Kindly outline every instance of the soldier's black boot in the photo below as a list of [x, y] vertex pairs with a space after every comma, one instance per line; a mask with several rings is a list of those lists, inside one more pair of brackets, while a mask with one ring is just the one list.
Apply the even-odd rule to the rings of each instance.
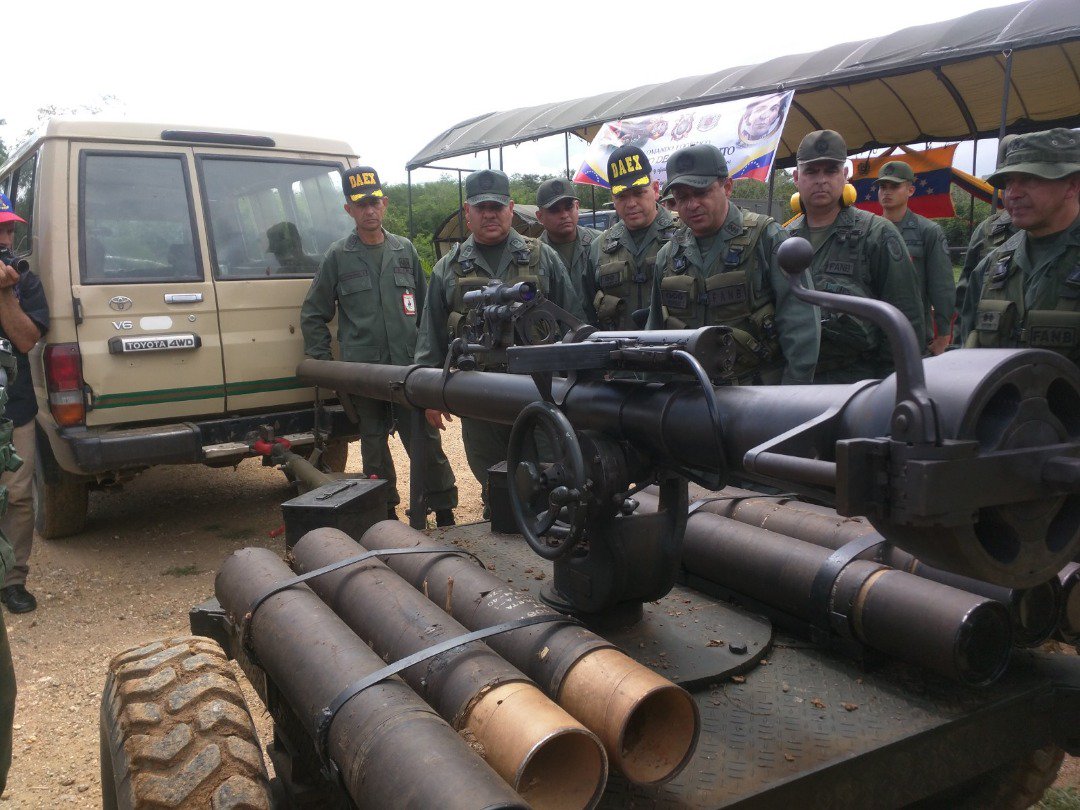
[[396, 506], [387, 506], [387, 519], [392, 520], [400, 520], [396, 510]]
[[438, 527], [447, 527], [456, 525], [455, 518], [452, 509], [441, 509], [435, 511], [436, 525]]

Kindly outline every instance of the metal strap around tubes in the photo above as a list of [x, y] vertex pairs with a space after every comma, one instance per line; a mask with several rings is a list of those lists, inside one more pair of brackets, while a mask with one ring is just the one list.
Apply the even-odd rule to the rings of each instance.
[[417, 652], [358, 679], [347, 685], [321, 713], [314, 743], [319, 757], [329, 778], [340, 778], [340, 771], [329, 755], [329, 731], [338, 711], [349, 701], [363, 691], [389, 678], [414, 665], [453, 649], [491, 636], [538, 624], [560, 621], [575, 624], [581, 624], [571, 616], [556, 613], [528, 617], [484, 628], [454, 637]]
[[724, 501], [740, 501], [760, 498], [765, 499], [773, 499], [786, 500], [797, 499], [798, 495], [795, 493], [779, 493], [775, 494], [757, 493], [745, 495], [720, 495], [703, 498], [695, 501], [689, 505], [688, 512], [688, 516], [692, 515], [706, 505], [710, 503]]
[[374, 558], [406, 554], [429, 553], [451, 553], [465, 555], [473, 558], [486, 571], [486, 566], [474, 553], [454, 547], [427, 548], [422, 546], [368, 551], [277, 583], [253, 601], [241, 621], [240, 635], [241, 645], [253, 663], [258, 663], [257, 655], [251, 643], [250, 634], [254, 616], [259, 607], [271, 597], [296, 585], [330, 572]]
[[852, 540], [834, 551], [819, 568], [811, 585], [810, 592], [811, 603], [819, 617], [820, 627], [824, 630], [829, 630], [833, 614], [830, 609], [830, 596], [834, 585], [846, 567], [867, 551], [885, 544], [886, 540], [880, 534], [872, 533]]

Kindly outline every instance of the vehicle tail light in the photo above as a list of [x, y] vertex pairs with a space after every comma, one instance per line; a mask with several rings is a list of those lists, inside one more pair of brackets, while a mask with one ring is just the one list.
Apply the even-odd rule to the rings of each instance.
[[51, 414], [59, 426], [82, 425], [85, 421], [85, 413], [84, 384], [81, 365], [81, 354], [77, 343], [47, 344], [43, 353], [46, 383]]

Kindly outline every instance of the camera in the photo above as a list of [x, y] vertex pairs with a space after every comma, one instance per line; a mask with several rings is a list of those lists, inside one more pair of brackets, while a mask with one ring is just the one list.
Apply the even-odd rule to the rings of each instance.
[[12, 267], [21, 275], [28, 271], [30, 267], [29, 261], [25, 258], [16, 256], [9, 247], [0, 247], [0, 262]]

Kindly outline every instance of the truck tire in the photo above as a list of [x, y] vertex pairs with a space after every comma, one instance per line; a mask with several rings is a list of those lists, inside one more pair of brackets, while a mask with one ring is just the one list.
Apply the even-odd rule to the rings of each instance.
[[66, 537], [82, 531], [86, 524], [89, 494], [89, 483], [65, 471], [55, 459], [47, 439], [39, 429], [37, 434], [33, 488], [35, 516], [35, 527], [39, 535], [47, 539]]
[[1018, 759], [985, 773], [934, 797], [911, 805], [919, 810], [980, 810], [987, 808], [998, 810], [1022, 810], [1036, 804], [1055, 780], [1064, 758], [1064, 751], [1053, 744], [1033, 751]]
[[154, 642], [122, 652], [110, 661], [102, 699], [100, 723], [101, 776], [103, 807], [107, 810], [133, 810], [152, 807], [209, 808], [216, 810], [270, 810], [270, 789], [260, 744], [246, 703], [221, 646], [209, 638], [188, 636]]

